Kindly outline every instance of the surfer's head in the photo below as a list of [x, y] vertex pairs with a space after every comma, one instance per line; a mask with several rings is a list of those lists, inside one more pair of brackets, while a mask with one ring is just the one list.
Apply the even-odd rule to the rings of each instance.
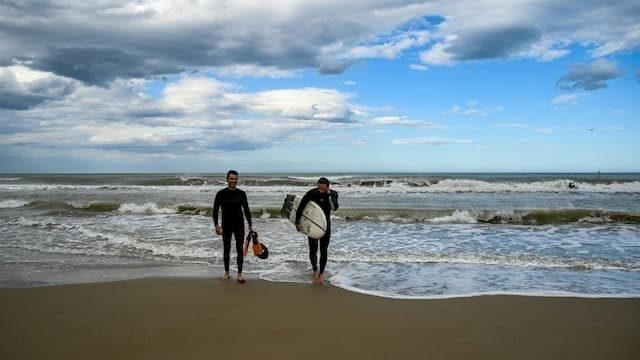
[[324, 193], [328, 191], [330, 184], [329, 180], [325, 177], [320, 177], [317, 183], [318, 189], [319, 192]]
[[235, 170], [229, 170], [227, 173], [226, 181], [227, 179], [228, 187], [231, 189], [235, 189], [236, 185], [237, 187], [238, 177], [238, 172]]

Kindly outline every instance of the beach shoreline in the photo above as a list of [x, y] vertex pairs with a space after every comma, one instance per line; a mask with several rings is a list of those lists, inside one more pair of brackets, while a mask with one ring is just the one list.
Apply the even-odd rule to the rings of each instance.
[[30, 288], [0, 288], [0, 356], [4, 359], [67, 359], [84, 358], [189, 359], [235, 357], [334, 359], [359, 358], [375, 359], [404, 358], [457, 359], [475, 358], [498, 359], [634, 359], [640, 357], [640, 298], [601, 298], [539, 297], [498, 295], [440, 300], [412, 300], [390, 299], [354, 293], [334, 287], [295, 283], [278, 283], [252, 279], [243, 285], [214, 278], [156, 278], [123, 281]]

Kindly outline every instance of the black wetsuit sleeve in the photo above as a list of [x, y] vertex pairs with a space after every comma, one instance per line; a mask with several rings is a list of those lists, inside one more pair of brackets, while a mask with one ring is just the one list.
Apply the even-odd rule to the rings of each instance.
[[306, 193], [301, 200], [297, 209], [296, 214], [295, 223], [296, 225], [300, 223], [300, 218], [301, 220], [302, 213], [305, 207], [310, 200], [311, 192], [314, 190], [311, 190]]
[[221, 203], [221, 192], [219, 191], [216, 195], [214, 200], [212, 214], [213, 221], [215, 226], [218, 226], [218, 219], [219, 211]]
[[332, 210], [334, 211], [338, 210], [339, 206], [338, 199], [338, 192], [333, 190], [330, 190], [330, 198], [332, 205]]
[[251, 227], [252, 227], [252, 219], [250, 209], [248, 204], [248, 200], [247, 196], [245, 192], [243, 192], [242, 206], [244, 211], [244, 214], [246, 218], [248, 226]]

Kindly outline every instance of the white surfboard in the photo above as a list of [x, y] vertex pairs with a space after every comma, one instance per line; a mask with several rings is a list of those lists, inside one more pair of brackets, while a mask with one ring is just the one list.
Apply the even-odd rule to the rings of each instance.
[[[302, 226], [301, 232], [311, 238], [318, 239], [325, 235], [327, 224], [327, 220], [321, 207], [316, 203], [312, 201], [309, 201], [303, 210], [300, 222]], [[295, 224], [295, 217], [302, 197], [297, 195], [287, 195], [282, 208], [282, 214], [288, 218], [291, 222]]]

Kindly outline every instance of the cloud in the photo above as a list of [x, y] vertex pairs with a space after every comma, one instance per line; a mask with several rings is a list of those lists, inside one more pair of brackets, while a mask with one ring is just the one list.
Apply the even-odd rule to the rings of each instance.
[[504, 110], [500, 107], [478, 107], [479, 103], [476, 101], [470, 101], [464, 106], [456, 105], [444, 112], [445, 115], [466, 116], [485, 116], [489, 114], [494, 112], [498, 112]]
[[0, 147], [3, 151], [20, 146], [30, 146], [33, 150], [54, 148], [81, 151], [96, 150], [141, 153], [179, 154], [198, 153], [215, 150], [232, 151], [266, 148], [313, 131], [322, 131], [359, 126], [349, 95], [332, 89], [304, 88], [248, 92], [239, 91], [236, 85], [198, 75], [188, 75], [167, 86], [156, 100], [140, 93], [148, 84], [144, 81], [116, 81], [108, 88], [79, 85], [71, 96], [62, 97], [53, 102], [45, 102], [31, 109], [27, 115], [17, 111], [11, 112], [0, 118]]
[[222, 74], [278, 77], [287, 76], [293, 71], [314, 68], [323, 73], [340, 73], [360, 59], [376, 58], [393, 59], [409, 49], [423, 45], [429, 40], [430, 32], [415, 26], [407, 27], [406, 23], [413, 23], [429, 10], [426, 4], [408, 4], [382, 1], [374, 7], [367, 3], [346, 4], [342, 2], [316, 0], [280, 3], [201, 1], [185, 4], [171, 1], [125, 2], [118, 0], [107, 0], [96, 3], [70, 3], [65, 1], [47, 0], [38, 3], [0, 2], [3, 20], [0, 24], [0, 34], [3, 40], [0, 46], [0, 65], [16, 59], [29, 62], [31, 68], [49, 72], [99, 86], [106, 86], [115, 79], [144, 78], [179, 73], [187, 69], [208, 69]]
[[355, 46], [346, 50], [342, 50], [343, 54], [340, 56], [350, 59], [377, 58], [393, 59], [400, 55], [405, 50], [423, 45], [430, 40], [430, 33], [427, 31], [411, 31], [397, 33], [387, 37], [380, 37], [375, 39], [375, 43]]
[[420, 58], [427, 65], [449, 65], [464, 61], [523, 58], [532, 58], [542, 61], [548, 61], [568, 55], [572, 45], [578, 45], [586, 48], [593, 58], [597, 58], [636, 48], [640, 45], [640, 25], [637, 21], [640, 10], [640, 4], [631, 0], [618, 1], [614, 3], [599, 3], [570, 0], [559, 3], [555, 1], [515, 1], [490, 0], [479, 2], [455, 2], [437, 1], [431, 6], [444, 16], [445, 21], [439, 25], [432, 35], [435, 40], [430, 47], [421, 53]]
[[304, 120], [317, 120], [330, 122], [345, 123], [353, 122], [353, 113], [347, 104], [349, 96], [335, 90], [314, 88], [304, 88], [300, 89], [291, 89], [264, 91], [251, 96], [245, 100], [249, 109], [262, 113], [274, 116]]
[[232, 77], [240, 77], [271, 78], [275, 79], [282, 78], [293, 77], [296, 72], [292, 70], [281, 70], [274, 66], [261, 66], [253, 64], [239, 64], [237, 65], [232, 65], [215, 67], [213, 70], [217, 75]]
[[623, 74], [618, 68], [616, 64], [603, 59], [599, 59], [590, 64], [575, 64], [571, 66], [568, 74], [558, 80], [557, 87], [563, 90], [576, 90], [591, 91], [607, 87], [607, 81], [619, 77]]
[[73, 92], [76, 85], [73, 81], [44, 72], [29, 70], [31, 69], [18, 65], [6, 67], [0, 67], [0, 109], [19, 110], [27, 110], [45, 102], [61, 99]]
[[177, 74], [189, 69], [209, 70], [231, 76], [285, 77], [299, 70], [314, 69], [324, 74], [339, 74], [362, 59], [395, 59], [410, 51], [421, 50], [420, 58], [425, 65], [444, 65], [462, 61], [519, 58], [535, 58], [545, 62], [567, 55], [572, 45], [583, 46], [595, 58], [636, 48], [640, 43], [640, 26], [637, 21], [640, 5], [632, 0], [598, 3], [575, 0], [561, 1], [506, 1], [501, 0], [473, 1], [386, 1], [345, 3], [337, 0], [312, 0], [301, 2], [226, 2], [213, 0], [184, 3], [163, 0], [131, 2], [113, 0], [85, 3], [56, 0], [36, 2], [1, 2], [0, 10], [4, 20], [0, 23], [0, 64], [6, 65], [18, 58], [31, 68], [101, 86], [107, 86], [116, 79], [145, 78]]
[[474, 142], [471, 140], [454, 140], [442, 138], [434, 137], [425, 138], [421, 137], [415, 138], [408, 138], [396, 139], [392, 140], [392, 144], [397, 145], [440, 145], [463, 144], [468, 144]]
[[373, 118], [371, 121], [373, 124], [387, 126], [399, 126], [414, 127], [414, 128], [431, 130], [432, 129], [441, 129], [446, 127], [441, 124], [426, 121], [418, 120], [412, 120], [404, 116], [384, 116], [382, 117]]
[[104, 86], [108, 85], [114, 78], [148, 78], [153, 76], [180, 72], [185, 69], [168, 63], [163, 64], [134, 51], [129, 51], [111, 47], [96, 47], [90, 46], [74, 47], [50, 47], [47, 53], [33, 61], [32, 66], [36, 69], [51, 72], [61, 76], [79, 80], [89, 84]]
[[349, 86], [355, 86], [357, 83], [356, 82], [351, 80], [346, 80], [348, 81], [344, 81], [343, 84]]
[[[541, 32], [538, 28], [516, 25], [512, 25], [488, 29], [478, 29], [470, 33], [450, 41], [447, 48], [447, 52], [451, 55], [454, 60], [462, 61], [469, 60], [477, 60], [501, 58], [505, 58], [524, 49], [532, 44], [541, 37]], [[491, 38], [493, 41], [486, 41]]]
[[558, 106], [566, 105], [570, 105], [577, 104], [577, 101], [581, 94], [563, 94], [555, 97], [550, 101], [555, 105], [560, 105]]
[[409, 67], [414, 70], [419, 71], [425, 71], [429, 69], [428, 67], [423, 65], [417, 64], [410, 64]]

